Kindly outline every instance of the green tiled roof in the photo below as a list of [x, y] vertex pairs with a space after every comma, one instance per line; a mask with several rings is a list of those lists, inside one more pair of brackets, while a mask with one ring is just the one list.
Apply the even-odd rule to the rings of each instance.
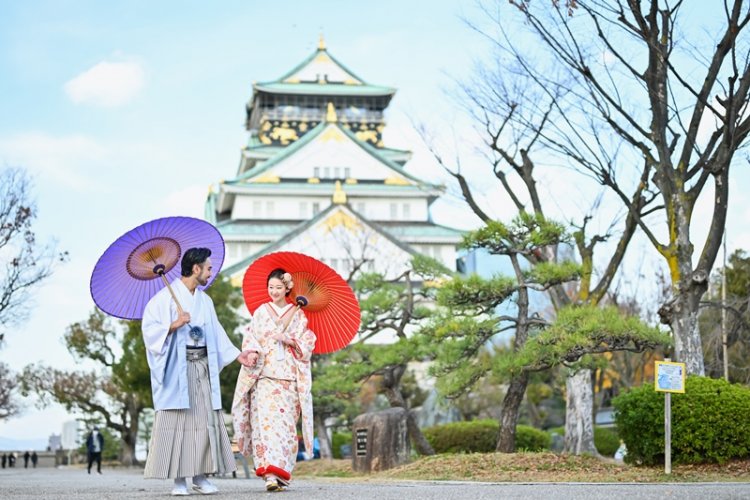
[[296, 83], [274, 82], [257, 83], [253, 86], [256, 91], [278, 94], [322, 95], [339, 96], [380, 96], [391, 95], [397, 92], [395, 88], [365, 84], [363, 85], [356, 85], [333, 83]]
[[390, 233], [397, 238], [402, 238], [410, 236], [427, 237], [462, 237], [464, 232], [457, 229], [439, 225], [429, 222], [422, 223], [398, 222], [390, 222], [379, 222], [378, 224], [386, 231]]
[[216, 225], [216, 207], [217, 193], [209, 192], [205, 203], [204, 210], [204, 216], [205, 220], [212, 224]]
[[224, 236], [252, 236], [265, 235], [273, 237], [278, 237], [286, 234], [303, 222], [301, 221], [283, 221], [253, 220], [244, 220], [240, 221], [228, 220], [215, 225]]
[[[328, 216], [329, 213], [342, 205], [332, 204], [309, 220], [297, 225], [296, 228], [286, 234], [280, 239], [271, 243], [259, 251], [222, 270], [222, 272], [229, 276], [245, 268], [252, 262], [261, 256], [279, 249], [286, 243], [305, 231], [321, 220]], [[418, 253], [407, 244], [400, 241], [388, 232], [383, 230], [378, 224], [369, 221], [346, 205], [345, 208], [351, 212], [366, 224], [382, 235], [394, 244], [408, 253], [414, 255]], [[221, 226], [219, 226], [220, 232], [224, 232]]]
[[[238, 182], [234, 181], [225, 181], [226, 184], [241, 188], [243, 191], [264, 193], [291, 190], [302, 190], [314, 194], [318, 194], [322, 193], [329, 194], [333, 192], [335, 186], [334, 182], [321, 181], [320, 183], [310, 183], [306, 181], [294, 182], [286, 181], [282, 181], [278, 183], [248, 183]], [[341, 184], [345, 193], [363, 192], [371, 192], [375, 193], [384, 191], [394, 193], [409, 193], [420, 194], [424, 192], [425, 188], [415, 185], [391, 185], [380, 182], [370, 183], [361, 182], [356, 184]]]
[[439, 188], [440, 186], [429, 183], [414, 176], [405, 171], [401, 165], [391, 160], [381, 153], [377, 148], [357, 139], [354, 133], [341, 126], [338, 122], [322, 122], [299, 139], [288, 146], [277, 154], [260, 164], [255, 168], [249, 170], [226, 183], [238, 183], [245, 180], [251, 179], [265, 172], [272, 167], [301, 149], [316, 137], [329, 125], [334, 125], [359, 146], [376, 159], [401, 175], [417, 183], [434, 188]]

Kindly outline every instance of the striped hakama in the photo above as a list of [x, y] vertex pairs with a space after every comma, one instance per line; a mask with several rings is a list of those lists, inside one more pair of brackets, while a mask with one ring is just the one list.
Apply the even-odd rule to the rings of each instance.
[[236, 465], [221, 410], [211, 410], [211, 393], [206, 353], [204, 349], [188, 349], [187, 363], [190, 409], [160, 410], [156, 412], [149, 446], [149, 450], [143, 477], [163, 479], [194, 476], [208, 474], [221, 474], [236, 471]]

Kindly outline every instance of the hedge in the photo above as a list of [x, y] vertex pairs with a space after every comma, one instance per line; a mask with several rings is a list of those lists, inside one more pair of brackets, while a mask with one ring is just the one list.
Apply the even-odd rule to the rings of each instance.
[[335, 432], [332, 436], [332, 450], [333, 458], [342, 459], [341, 446], [344, 445], [352, 445], [352, 432]]
[[[435, 426], [423, 430], [424, 435], [436, 453], [472, 453], [477, 452], [484, 453], [495, 452], [499, 431], [499, 422], [487, 419], [452, 423]], [[537, 451], [549, 448], [551, 440], [547, 433], [529, 426], [520, 425], [516, 426], [516, 449], [521, 450]]]
[[[684, 394], [672, 393], [672, 460], [676, 463], [724, 463], [729, 460], [750, 457], [750, 388], [737, 384], [730, 384], [722, 379], [713, 379], [691, 375], [687, 380]], [[653, 384], [647, 384], [614, 398], [615, 420], [619, 433], [627, 447], [626, 462], [652, 465], [664, 462], [664, 394], [655, 392]]]

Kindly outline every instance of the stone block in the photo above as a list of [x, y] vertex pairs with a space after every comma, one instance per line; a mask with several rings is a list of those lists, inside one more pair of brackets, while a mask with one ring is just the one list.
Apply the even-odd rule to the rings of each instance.
[[354, 471], [367, 473], [389, 469], [408, 462], [411, 450], [407, 427], [407, 411], [402, 408], [391, 408], [383, 411], [363, 414], [355, 418], [352, 431], [352, 458]]

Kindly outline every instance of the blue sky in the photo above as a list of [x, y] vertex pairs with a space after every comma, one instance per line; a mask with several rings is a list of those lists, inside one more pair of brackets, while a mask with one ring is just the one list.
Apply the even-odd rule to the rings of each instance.
[[[29, 321], [9, 333], [0, 355], [15, 370], [37, 360], [61, 369], [75, 366], [60, 340], [67, 325], [86, 318], [93, 305], [88, 292], [89, 276], [98, 257], [120, 234], [148, 220], [169, 215], [201, 215], [209, 185], [234, 175], [246, 137], [244, 107], [251, 95], [251, 82], [276, 79], [314, 51], [322, 32], [331, 53], [367, 81], [399, 88], [388, 119], [393, 129], [386, 138], [390, 146], [412, 149], [419, 138], [411, 129], [410, 120], [456, 120], [462, 113], [446, 99], [443, 89], [452, 86], [449, 74], [465, 74], [481, 41], [463, 26], [461, 2], [382, 2], [356, 5], [351, 2], [198, 2], [0, 1], [0, 163], [26, 167], [34, 175], [39, 216], [35, 227], [43, 240], [54, 238], [72, 257], [35, 295], [35, 308]], [[0, 437], [37, 438], [60, 432], [62, 420], [69, 418], [59, 407], [40, 412], [30, 406], [23, 417], [0, 424]], [[421, 174], [434, 177], [438, 168], [421, 160]]]
[[[389, 110], [385, 139], [388, 146], [416, 151], [409, 171], [426, 179], [444, 181], [446, 177], [432, 161], [412, 127], [412, 121], [424, 122], [444, 143], [460, 143], [466, 151], [476, 141], [468, 119], [446, 92], [454, 87], [453, 78], [464, 78], [487, 49], [484, 41], [466, 26], [460, 17], [480, 18], [473, 2], [445, 1], [314, 2], [302, 1], [146, 2], [0, 0], [0, 163], [25, 167], [34, 175], [39, 217], [36, 227], [42, 239], [56, 238], [61, 249], [69, 250], [72, 259], [35, 293], [36, 307], [30, 320], [8, 334], [0, 356], [16, 370], [37, 360], [64, 369], [75, 365], [60, 341], [67, 325], [85, 319], [94, 305], [88, 294], [89, 276], [98, 257], [120, 234], [146, 221], [168, 215], [201, 216], [208, 186], [234, 174], [246, 139], [244, 106], [251, 95], [251, 82], [278, 78], [315, 50], [321, 32], [331, 53], [366, 81], [399, 88]], [[31, 406], [23, 417], [0, 424], [0, 436], [32, 439], [59, 433], [66, 416], [60, 407], [38, 412]], [[435, 222], [467, 228], [477, 223], [453, 195], [434, 205]], [[545, 193], [558, 199], [562, 211], [588, 208], [577, 205], [585, 190], [562, 177]], [[743, 198], [736, 196], [737, 207], [730, 216], [730, 246], [750, 246]], [[732, 179], [739, 193], [749, 192], [746, 175]], [[483, 165], [471, 154], [463, 167], [479, 172]], [[507, 204], [493, 201], [491, 211], [501, 218]]]

